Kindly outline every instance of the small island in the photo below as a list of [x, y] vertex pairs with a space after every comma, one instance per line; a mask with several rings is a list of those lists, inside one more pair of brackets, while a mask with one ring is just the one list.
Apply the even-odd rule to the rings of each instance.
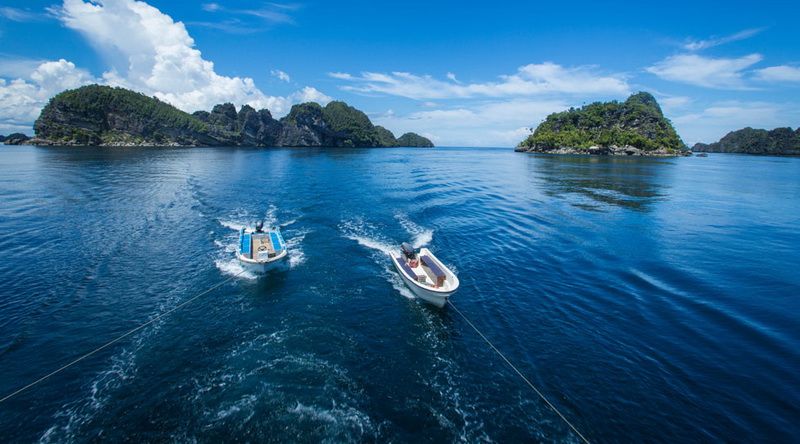
[[691, 148], [696, 152], [725, 153], [735, 153], [761, 155], [800, 155], [800, 126], [795, 131], [788, 127], [778, 128], [771, 130], [747, 128], [730, 132], [717, 142], [708, 144], [698, 143]]
[[323, 107], [316, 103], [295, 104], [288, 115], [277, 121], [267, 109], [257, 110], [248, 105], [243, 105], [238, 112], [232, 103], [216, 105], [211, 111], [199, 111], [189, 114], [157, 99], [127, 89], [96, 85], [89, 85], [77, 89], [64, 91], [51, 99], [34, 124], [35, 137], [23, 142], [28, 144], [52, 146], [65, 145], [116, 146], [231, 146], [276, 147], [434, 147], [430, 139], [409, 132], [397, 138], [387, 129], [373, 124], [365, 113], [338, 101], [331, 102]]
[[584, 106], [579, 109], [571, 108], [566, 111], [551, 114], [523, 141], [516, 147], [514, 151], [532, 153], [606, 155], [673, 156], [688, 156], [690, 152], [662, 111], [655, 98], [650, 93], [640, 92], [630, 96], [623, 104], [615, 101], [605, 103], [597, 102]]

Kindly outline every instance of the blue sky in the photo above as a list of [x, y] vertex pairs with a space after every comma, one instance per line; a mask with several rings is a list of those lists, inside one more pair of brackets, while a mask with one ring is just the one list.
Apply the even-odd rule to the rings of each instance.
[[770, 129], [781, 126], [800, 127], [800, 35], [797, 31], [800, 2], [566, 2], [455, 2], [301, 1], [290, 3], [243, 1], [26, 0], [0, 2], [0, 135], [18, 131], [32, 134], [32, 124], [49, 98], [61, 91], [92, 82], [126, 87], [161, 99], [189, 112], [226, 102], [269, 109], [279, 119], [297, 102], [341, 100], [367, 113], [374, 123], [385, 126], [398, 136], [410, 130], [424, 135], [440, 146], [514, 146], [550, 113], [596, 101], [620, 100], [637, 91], [651, 91], [686, 143], [716, 141], [728, 132], [747, 126]]

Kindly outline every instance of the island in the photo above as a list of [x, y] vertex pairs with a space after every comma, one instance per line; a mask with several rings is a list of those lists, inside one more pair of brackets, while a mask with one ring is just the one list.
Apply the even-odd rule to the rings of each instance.
[[736, 153], [762, 155], [800, 155], [800, 126], [795, 131], [788, 127], [778, 128], [772, 130], [756, 129], [748, 127], [739, 130], [730, 132], [717, 142], [708, 144], [698, 143], [691, 148], [696, 152], [725, 153]]
[[582, 107], [551, 114], [523, 141], [516, 147], [514, 151], [532, 153], [606, 155], [673, 156], [688, 156], [692, 153], [686, 146], [662, 111], [655, 98], [646, 91], [631, 95], [623, 104], [615, 101], [605, 103], [597, 102]]
[[288, 115], [278, 120], [274, 119], [268, 109], [257, 110], [245, 104], [238, 111], [232, 103], [215, 105], [211, 111], [199, 111], [189, 114], [156, 98], [122, 88], [97, 85], [89, 85], [59, 93], [49, 101], [34, 124], [35, 137], [24, 142], [28, 144], [49, 146], [68, 145], [115, 146], [231, 146], [276, 147], [434, 147], [430, 140], [414, 133], [406, 133], [397, 139], [389, 129], [374, 125], [366, 114], [340, 101], [333, 101], [324, 106], [312, 102], [294, 105]]

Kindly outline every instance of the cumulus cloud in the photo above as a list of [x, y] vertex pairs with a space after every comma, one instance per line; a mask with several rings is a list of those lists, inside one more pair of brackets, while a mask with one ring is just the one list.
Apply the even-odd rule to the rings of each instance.
[[[17, 132], [30, 132], [31, 124], [39, 115], [40, 110], [52, 96], [66, 89], [71, 89], [97, 81], [87, 71], [77, 68], [71, 61], [61, 60], [40, 63], [26, 78], [17, 78], [10, 81], [0, 78], [0, 101], [3, 105], [0, 109], [0, 133]], [[21, 66], [26, 66], [31, 62], [23, 60], [17, 63]]]
[[500, 76], [500, 81], [493, 82], [466, 84], [456, 81], [454, 74], [448, 72], [447, 77], [450, 81], [438, 80], [429, 75], [421, 76], [404, 72], [380, 73], [366, 72], [358, 76], [347, 73], [329, 73], [331, 77], [351, 83], [340, 88], [344, 90], [359, 93], [381, 93], [421, 100], [487, 97], [492, 98], [530, 96], [552, 94], [605, 94], [623, 95], [631, 93], [626, 81], [621, 75], [603, 75], [595, 72], [595, 67], [587, 66], [568, 68], [549, 62], [539, 64], [532, 64], [520, 67], [515, 74]]
[[103, 74], [104, 83], [127, 88], [158, 97], [186, 111], [209, 109], [215, 104], [228, 101], [263, 108], [273, 101], [256, 88], [252, 79], [221, 76], [215, 72], [213, 63], [203, 59], [183, 24], [175, 21], [155, 8], [143, 2], [131, 0], [106, 0], [96, 3], [85, 2], [81, 0], [64, 0], [60, 13], [60, 18], [66, 26], [79, 32], [112, 64], [111, 69]]
[[683, 54], [669, 57], [645, 70], [663, 79], [705, 87], [721, 89], [748, 89], [744, 81], [745, 70], [763, 59], [760, 54], [752, 54], [738, 58], [713, 58], [692, 54]]
[[[312, 100], [327, 103], [333, 99], [313, 88], [307, 87], [285, 97], [267, 96], [258, 89], [252, 78], [228, 77], [216, 73], [212, 62], [205, 60], [184, 26], [145, 2], [133, 0], [101, 0], [95, 1], [65, 0], [61, 6], [48, 9], [66, 26], [82, 34], [90, 45], [103, 55], [110, 68], [97, 79], [67, 60], [39, 63], [32, 72], [33, 61], [19, 60], [0, 69], [0, 75], [14, 79], [1, 79], [0, 92], [4, 105], [0, 118], [5, 126], [31, 125], [48, 99], [59, 92], [90, 83], [98, 83], [127, 88], [158, 98], [188, 112], [211, 109], [215, 104], [229, 102], [239, 105], [248, 104], [258, 109], [267, 107], [276, 117], [287, 113], [294, 102]], [[287, 74], [280, 72], [279, 77], [289, 80]], [[7, 9], [2, 14], [12, 14]]]

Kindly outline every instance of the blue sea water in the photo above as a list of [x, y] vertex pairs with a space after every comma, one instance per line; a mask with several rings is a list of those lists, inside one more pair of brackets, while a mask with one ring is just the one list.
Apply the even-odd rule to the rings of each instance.
[[[441, 310], [412, 298], [385, 255], [403, 241], [432, 249], [462, 280], [451, 302], [592, 442], [798, 442], [800, 421], [800, 159], [727, 155], [672, 159], [535, 156], [499, 149], [457, 148], [415, 149], [60, 148], [6, 147], [0, 153], [0, 396], [5, 396], [150, 320], [156, 321], [0, 404], [0, 442], [222, 442], [579, 442], [579, 438], [450, 306]], [[242, 270], [233, 258], [238, 229], [262, 219], [279, 226], [291, 251], [285, 269], [260, 278]], [[203, 293], [199, 298], [161, 319], [156, 317]]]

